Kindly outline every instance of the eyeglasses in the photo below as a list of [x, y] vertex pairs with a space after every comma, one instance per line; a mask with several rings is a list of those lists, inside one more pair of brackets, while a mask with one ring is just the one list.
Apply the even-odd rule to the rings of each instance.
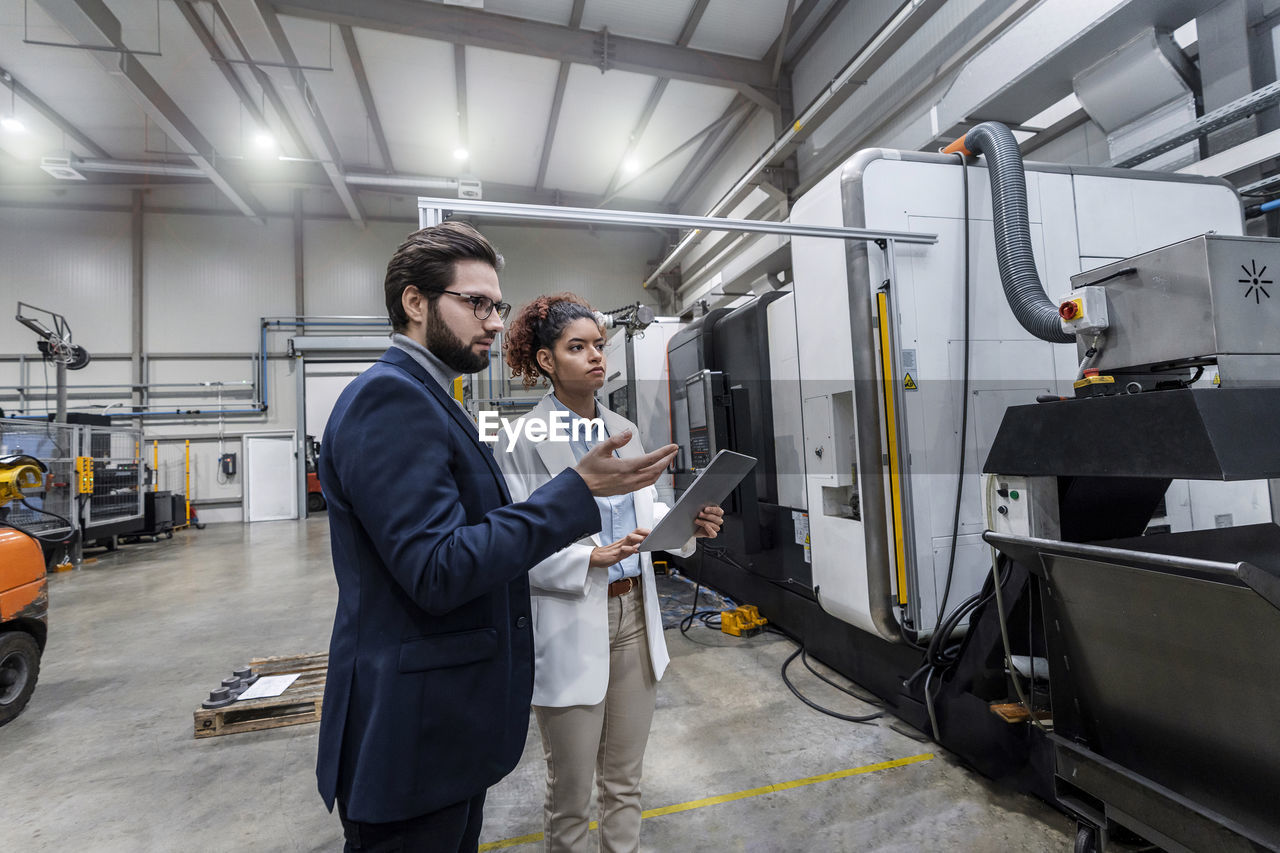
[[506, 321], [513, 306], [506, 302], [495, 302], [488, 296], [468, 294], [447, 290], [440, 290], [436, 292], [457, 296], [468, 300], [471, 304], [474, 315], [477, 319], [483, 320], [488, 318], [496, 308], [500, 320]]

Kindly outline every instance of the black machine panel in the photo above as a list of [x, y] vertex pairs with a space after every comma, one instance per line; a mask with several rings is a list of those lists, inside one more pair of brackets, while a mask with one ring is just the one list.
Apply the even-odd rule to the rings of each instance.
[[[785, 585], [786, 590], [812, 598], [812, 575], [801, 544], [796, 542], [793, 508], [779, 506], [774, 441], [772, 379], [769, 361], [767, 306], [786, 294], [771, 293], [735, 310], [716, 309], [672, 338], [668, 348], [670, 387], [676, 440], [681, 446], [674, 486], [680, 495], [700, 469], [722, 448], [753, 456], [758, 460], [755, 470], [725, 502], [726, 520], [719, 539], [704, 548], [702, 559], [711, 557], [736, 572], [746, 572]], [[742, 594], [722, 582], [718, 587], [731, 596]]]

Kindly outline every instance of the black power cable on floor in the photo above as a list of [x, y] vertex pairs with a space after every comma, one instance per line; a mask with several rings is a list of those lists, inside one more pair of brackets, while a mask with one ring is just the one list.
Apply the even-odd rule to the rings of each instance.
[[[883, 716], [885, 712], [881, 711], [866, 715], [845, 715], [822, 706], [804, 696], [788, 677], [788, 666], [799, 656], [805, 667], [814, 675], [827, 684], [858, 700], [874, 706], [880, 706], [879, 701], [837, 683], [818, 672], [808, 661], [806, 648], [795, 638], [774, 626], [768, 626], [767, 631], [784, 637], [797, 645], [796, 651], [782, 664], [780, 672], [783, 682], [792, 693], [806, 705], [826, 715], [849, 722], [868, 723]], [[681, 634], [692, 642], [698, 642], [687, 635], [695, 620], [700, 620], [705, 627], [715, 629], [719, 627], [720, 611], [710, 610], [699, 611], [696, 607], [701, 588], [701, 581], [695, 583], [695, 591], [690, 613], [682, 619], [679, 626]]]
[[695, 591], [690, 614], [683, 618], [679, 624], [680, 633], [687, 636], [689, 630], [692, 626], [695, 619], [700, 620], [704, 626], [715, 629], [720, 627], [720, 610], [709, 610], [697, 611], [697, 605], [701, 587], [700, 580], [695, 585]]
[[[806, 705], [828, 716], [845, 721], [859, 723], [869, 723], [884, 716], [885, 711], [881, 710], [867, 715], [846, 715], [822, 706], [811, 700], [807, 697], [792, 683], [787, 674], [789, 665], [798, 657], [803, 657], [808, 668], [806, 653], [804, 645], [799, 645], [781, 666], [780, 674], [784, 683], [795, 696]], [[819, 675], [822, 680], [850, 695], [865, 701], [852, 692], [834, 684], [824, 677]]]

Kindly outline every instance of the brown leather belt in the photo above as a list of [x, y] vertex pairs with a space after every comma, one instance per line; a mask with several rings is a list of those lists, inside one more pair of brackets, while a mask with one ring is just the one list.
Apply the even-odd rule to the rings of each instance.
[[626, 594], [639, 587], [639, 579], [635, 577], [627, 577], [608, 584], [608, 593], [609, 597], [617, 597]]

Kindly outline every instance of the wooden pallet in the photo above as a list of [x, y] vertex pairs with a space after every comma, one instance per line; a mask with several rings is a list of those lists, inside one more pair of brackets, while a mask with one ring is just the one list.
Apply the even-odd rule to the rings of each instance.
[[203, 738], [320, 721], [328, 658], [327, 653], [252, 659], [249, 664], [259, 676], [300, 673], [299, 677], [279, 696], [241, 701], [216, 709], [199, 709], [194, 712], [194, 737]]
[[[1001, 703], [989, 705], [991, 711], [1008, 723], [1020, 723], [1029, 721], [1032, 713], [1020, 702], [1013, 703]], [[1052, 715], [1050, 711], [1042, 709], [1036, 712], [1037, 719], [1044, 721], [1051, 721]]]

